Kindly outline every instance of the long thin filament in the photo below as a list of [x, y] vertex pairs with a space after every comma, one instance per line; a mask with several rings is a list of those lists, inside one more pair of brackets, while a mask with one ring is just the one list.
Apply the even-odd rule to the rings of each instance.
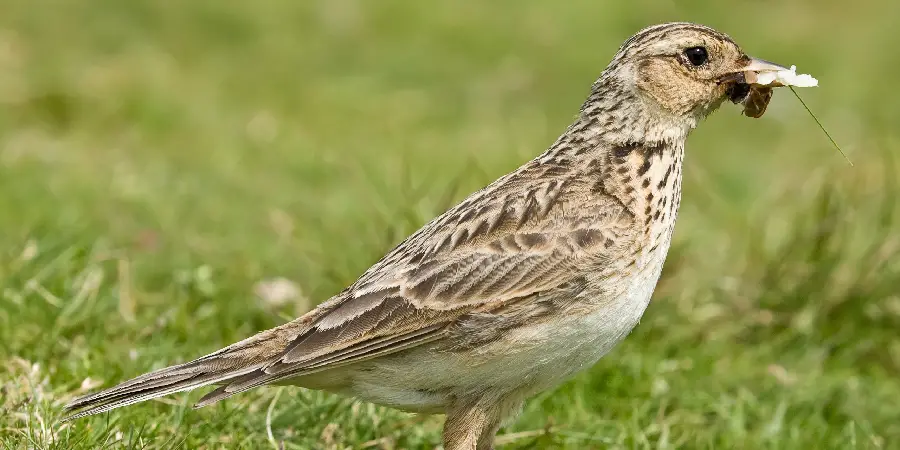
[[850, 166], [855, 166], [852, 162], [824, 127], [815, 114], [814, 114], [792, 86], [788, 86], [792, 92], [797, 98], [810, 115], [811, 115], [819, 127], [825, 134], [833, 145], [840, 153], [846, 159]]

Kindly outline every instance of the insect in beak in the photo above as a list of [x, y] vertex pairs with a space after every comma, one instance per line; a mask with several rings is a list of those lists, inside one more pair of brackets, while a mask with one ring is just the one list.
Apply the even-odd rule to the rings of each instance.
[[718, 80], [718, 84], [727, 84], [726, 90], [729, 100], [736, 104], [742, 102], [750, 92], [751, 86], [746, 82], [746, 78], [744, 72], [734, 72], [727, 74]]
[[743, 113], [749, 117], [758, 118], [763, 115], [772, 96], [772, 87], [782, 86], [774, 82], [767, 86], [758, 84], [759, 74], [791, 70], [780, 65], [757, 58], [749, 58], [749, 62], [733, 72], [728, 73], [719, 79], [719, 84], [729, 83], [727, 93], [729, 100], [736, 104], [740, 103], [744, 105]]

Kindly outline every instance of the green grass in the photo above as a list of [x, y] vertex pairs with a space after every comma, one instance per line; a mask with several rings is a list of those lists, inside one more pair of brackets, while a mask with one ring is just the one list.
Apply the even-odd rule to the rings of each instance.
[[701, 126], [690, 139], [683, 202], [675, 243], [653, 302], [635, 333], [595, 367], [529, 402], [521, 417], [504, 430], [503, 449], [686, 448], [900, 448], [900, 337], [900, 214], [897, 155], [900, 101], [893, 83], [900, 66], [896, 25], [900, 3], [882, 0], [847, 5], [844, 1], [639, 2], [518, 0], [439, 2], [334, 0], [225, 2], [6, 0], [0, 8], [0, 442], [4, 449], [157, 448], [432, 449], [439, 445], [440, 417], [420, 417], [299, 388], [263, 388], [195, 412], [188, 407], [200, 393], [175, 396], [64, 425], [57, 423], [64, 403], [91, 387], [106, 386], [150, 370], [197, 357], [293, 317], [308, 307], [307, 299], [272, 309], [253, 295], [256, 282], [281, 276], [296, 282], [309, 302], [320, 302], [344, 287], [398, 241], [460, 198], [544, 150], [569, 123], [592, 82], [624, 39], [642, 26], [666, 20], [693, 20], [726, 30], [753, 55], [798, 67], [820, 78], [821, 88], [799, 91], [857, 165], [849, 168], [790, 92], [779, 92], [763, 119], [749, 120], [729, 105]]

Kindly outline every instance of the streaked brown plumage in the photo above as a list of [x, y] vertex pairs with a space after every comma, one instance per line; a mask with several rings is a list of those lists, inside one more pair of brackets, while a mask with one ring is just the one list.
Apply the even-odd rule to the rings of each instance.
[[545, 153], [472, 195], [416, 232], [363, 274], [353, 285], [298, 319], [188, 363], [156, 371], [70, 403], [71, 419], [206, 385], [218, 386], [197, 403], [200, 407], [264, 384], [291, 384], [345, 394], [410, 411], [447, 413], [443, 437], [445, 450], [489, 450], [502, 420], [512, 415], [529, 396], [560, 383], [574, 373], [593, 364], [631, 331], [645, 310], [664, 264], [680, 201], [684, 141], [692, 128], [726, 99], [742, 102], [750, 92], [740, 73], [752, 60], [729, 37], [707, 27], [688, 23], [669, 23], [646, 28], [627, 40], [594, 85], [576, 120]]

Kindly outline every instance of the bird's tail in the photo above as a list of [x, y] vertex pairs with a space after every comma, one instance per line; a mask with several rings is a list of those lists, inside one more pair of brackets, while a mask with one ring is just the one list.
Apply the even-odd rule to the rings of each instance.
[[81, 397], [66, 405], [66, 411], [71, 413], [62, 420], [68, 421], [178, 392], [192, 390], [199, 387], [222, 383], [258, 369], [268, 364], [280, 355], [301, 325], [298, 320], [261, 333], [193, 361], [147, 373], [108, 389]]

